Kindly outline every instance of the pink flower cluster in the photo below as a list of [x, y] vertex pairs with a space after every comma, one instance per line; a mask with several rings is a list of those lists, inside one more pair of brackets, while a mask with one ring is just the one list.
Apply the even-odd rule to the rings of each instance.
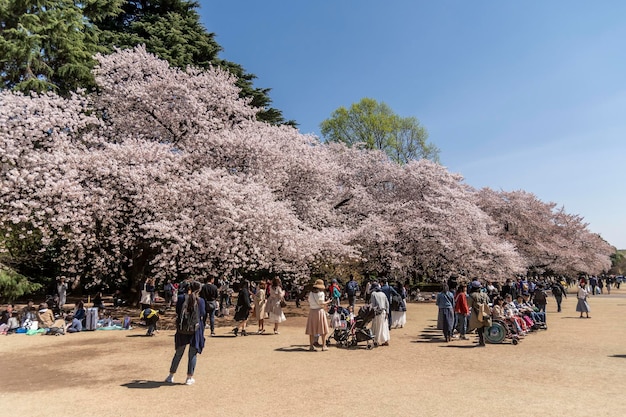
[[232, 76], [220, 70], [173, 69], [140, 47], [97, 57], [96, 78], [100, 88], [97, 94], [80, 93], [65, 99], [52, 94], [27, 96], [6, 91], [0, 92], [0, 229], [5, 236], [0, 243], [3, 257], [16, 256], [8, 250], [25, 241], [30, 251], [51, 253], [66, 277], [89, 284], [107, 280], [135, 280], [147, 273], [160, 279], [184, 273], [206, 276], [238, 271], [267, 270], [307, 279], [313, 271], [341, 265], [364, 271], [392, 272], [399, 277], [445, 275], [452, 272], [501, 280], [532, 267], [564, 273], [596, 273], [608, 267], [612, 248], [588, 229], [579, 216], [571, 215], [524, 192], [510, 193], [471, 189], [461, 177], [426, 159], [399, 166], [379, 152], [323, 143], [292, 128], [271, 126], [255, 120], [256, 109], [240, 98]]

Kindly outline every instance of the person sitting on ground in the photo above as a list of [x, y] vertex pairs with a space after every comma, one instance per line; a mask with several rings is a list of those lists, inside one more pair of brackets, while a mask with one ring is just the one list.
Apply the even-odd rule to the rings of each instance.
[[51, 309], [49, 308], [47, 303], [42, 303], [39, 307], [37, 314], [38, 327], [45, 329], [47, 333], [52, 329], [56, 328], [63, 329], [65, 328], [65, 322], [62, 318], [56, 319]]
[[8, 304], [6, 310], [0, 314], [0, 333], [3, 334], [11, 333], [12, 332], [19, 328], [19, 322], [17, 314], [14, 310], [14, 304]]
[[77, 319], [78, 320], [83, 324], [86, 316], [86, 311], [84, 307], [84, 303], [81, 299], [76, 305], [73, 311], [72, 315], [73, 319]]
[[81, 332], [83, 328], [80, 318], [79, 320], [75, 315], [71, 314], [67, 314], [65, 318], [66, 323], [65, 330], [66, 333], [70, 333]]
[[28, 300], [27, 305], [21, 309], [19, 317], [20, 327], [29, 327], [32, 322], [37, 320], [36, 313], [33, 300]]

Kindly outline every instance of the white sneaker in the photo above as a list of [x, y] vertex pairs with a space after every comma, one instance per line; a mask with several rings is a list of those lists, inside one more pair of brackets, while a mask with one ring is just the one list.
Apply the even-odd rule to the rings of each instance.
[[173, 375], [168, 375], [168, 376], [165, 381], [167, 383], [174, 383], [174, 379]]
[[195, 382], [194, 378], [188, 377], [185, 383], [187, 385], [191, 385], [195, 383]]

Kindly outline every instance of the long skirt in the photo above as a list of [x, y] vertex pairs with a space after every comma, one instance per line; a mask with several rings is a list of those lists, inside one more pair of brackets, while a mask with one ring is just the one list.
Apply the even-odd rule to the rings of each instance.
[[453, 334], [454, 324], [454, 312], [452, 308], [440, 308], [438, 316], [438, 329], [443, 331], [444, 336]]
[[310, 309], [307, 321], [305, 334], [310, 335], [324, 335], [330, 333], [330, 329], [326, 315], [325, 309]]
[[406, 311], [392, 311], [391, 315], [392, 319], [392, 328], [397, 327], [403, 327], [406, 323]]
[[371, 329], [374, 336], [374, 340], [377, 344], [381, 344], [386, 342], [390, 340], [390, 334], [388, 324], [387, 312], [383, 311], [382, 313], [378, 315], [373, 319]]
[[584, 312], [586, 313], [590, 312], [590, 308], [588, 302], [584, 299], [578, 299], [578, 301], [576, 309], [577, 312]]

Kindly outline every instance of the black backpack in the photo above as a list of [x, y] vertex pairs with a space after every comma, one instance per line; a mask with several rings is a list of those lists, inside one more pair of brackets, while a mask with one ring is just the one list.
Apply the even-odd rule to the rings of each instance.
[[195, 334], [196, 330], [200, 327], [200, 322], [197, 301], [190, 312], [188, 308], [189, 296], [185, 294], [185, 300], [182, 306], [180, 314], [177, 321], [177, 333], [182, 334], [190, 335]]
[[562, 291], [560, 287], [561, 286], [556, 285], [552, 288], [552, 294], [555, 296], [560, 296], [562, 295]]

